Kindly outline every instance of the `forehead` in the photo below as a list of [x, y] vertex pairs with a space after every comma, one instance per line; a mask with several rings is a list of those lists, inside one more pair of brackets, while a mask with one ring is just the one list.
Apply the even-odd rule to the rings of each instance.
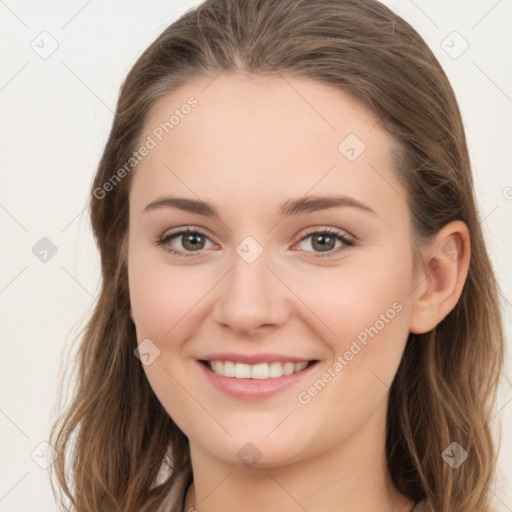
[[340, 191], [364, 196], [369, 201], [380, 196], [397, 196], [399, 186], [394, 177], [394, 165], [391, 150], [395, 143], [393, 137], [380, 125], [376, 116], [351, 95], [311, 79], [285, 76], [221, 75], [197, 79], [173, 91], [158, 102], [149, 114], [140, 138], [141, 144], [150, 139], [155, 145], [138, 165], [131, 192], [149, 202], [155, 195], [177, 191], [202, 197], [218, 194], [219, 200], [246, 195], [247, 205], [258, 197], [281, 202], [282, 197]]

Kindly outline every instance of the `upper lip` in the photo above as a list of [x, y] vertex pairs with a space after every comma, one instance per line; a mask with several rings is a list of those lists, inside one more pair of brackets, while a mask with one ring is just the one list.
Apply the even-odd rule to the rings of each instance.
[[227, 353], [221, 353], [209, 354], [199, 358], [199, 360], [208, 361], [230, 361], [252, 365], [260, 363], [283, 362], [293, 362], [295, 363], [312, 361], [314, 359], [309, 359], [288, 355], [271, 353], [249, 354]]

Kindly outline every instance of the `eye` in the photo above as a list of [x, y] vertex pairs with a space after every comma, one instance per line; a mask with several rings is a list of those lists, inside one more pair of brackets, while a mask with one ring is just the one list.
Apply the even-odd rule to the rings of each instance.
[[[325, 254], [314, 254], [313, 257], [318, 258], [328, 258], [339, 252], [339, 250], [333, 252], [337, 242], [340, 242], [342, 246], [350, 247], [355, 245], [355, 241], [349, 238], [343, 233], [340, 231], [332, 229], [322, 229], [320, 230], [316, 229], [315, 231], [311, 231], [300, 240], [299, 244], [304, 244], [314, 248], [317, 248], [319, 253], [327, 253]], [[308, 243], [304, 243], [308, 239], [312, 240]], [[303, 249], [308, 253], [307, 249]]]
[[[156, 241], [157, 245], [164, 246], [165, 250], [180, 257], [185, 257], [196, 256], [192, 253], [198, 252], [206, 248], [205, 243], [210, 240], [207, 235], [196, 229], [187, 228], [187, 229], [165, 234]], [[171, 242], [175, 239], [181, 239], [180, 244], [182, 248], [175, 249]]]
[[[201, 251], [208, 248], [207, 242], [214, 245], [206, 234], [196, 228], [188, 228], [165, 234], [156, 240], [156, 245], [163, 246], [166, 251], [179, 257], [189, 257], [194, 256]], [[297, 243], [307, 245], [305, 241], [310, 238], [309, 246], [319, 250], [309, 251], [303, 247], [301, 248], [307, 252], [318, 252], [312, 256], [318, 258], [328, 258], [336, 254], [344, 247], [354, 246], [355, 242], [340, 231], [332, 229], [317, 229], [311, 231]], [[176, 239], [180, 240], [181, 248], [176, 248], [173, 241]], [[334, 251], [337, 241], [342, 247], [338, 246], [338, 250]]]

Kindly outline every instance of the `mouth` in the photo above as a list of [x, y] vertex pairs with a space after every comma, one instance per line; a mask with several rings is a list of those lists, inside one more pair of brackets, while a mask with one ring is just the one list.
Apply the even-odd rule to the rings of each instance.
[[224, 394], [241, 400], [262, 400], [290, 389], [296, 388], [320, 364], [319, 360], [258, 362], [253, 364], [216, 359], [203, 360], [197, 359], [196, 363], [209, 384]]
[[313, 360], [297, 362], [287, 361], [275, 361], [268, 363], [249, 364], [225, 360], [199, 360], [207, 369], [216, 374], [223, 377], [239, 379], [248, 379], [263, 380], [279, 378], [302, 372], [319, 361]]

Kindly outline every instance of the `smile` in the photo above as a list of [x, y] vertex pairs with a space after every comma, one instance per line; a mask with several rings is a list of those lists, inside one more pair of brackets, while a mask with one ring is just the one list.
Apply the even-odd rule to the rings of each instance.
[[292, 362], [288, 361], [259, 362], [251, 364], [226, 360], [214, 359], [210, 360], [195, 360], [198, 367], [211, 385], [219, 391], [223, 393], [239, 399], [250, 400], [259, 400], [264, 399], [288, 389], [299, 385], [319, 364], [318, 360]]
[[214, 360], [215, 361], [204, 361], [212, 372], [225, 377], [243, 379], [256, 379], [263, 380], [271, 378], [276, 378], [290, 375], [302, 371], [315, 361], [291, 362], [281, 362], [261, 363], [252, 365], [238, 362]]

